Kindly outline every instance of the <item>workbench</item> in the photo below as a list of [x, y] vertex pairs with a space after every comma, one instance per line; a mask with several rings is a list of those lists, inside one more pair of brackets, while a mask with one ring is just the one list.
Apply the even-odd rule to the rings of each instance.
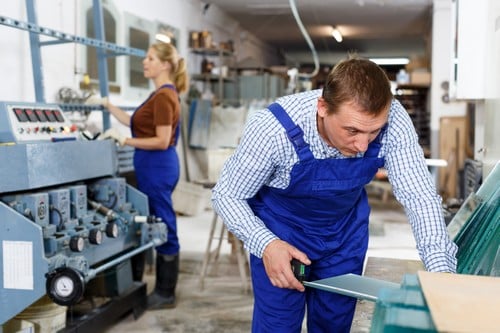
[[[422, 262], [418, 260], [411, 260], [387, 258], [375, 257], [369, 257], [367, 260], [363, 275], [369, 277], [396, 283], [400, 284], [405, 274], [415, 274], [420, 270], [425, 270]], [[365, 333], [370, 332], [373, 314], [375, 307], [375, 303], [370, 301], [362, 300], [358, 300], [352, 326], [351, 333]]]

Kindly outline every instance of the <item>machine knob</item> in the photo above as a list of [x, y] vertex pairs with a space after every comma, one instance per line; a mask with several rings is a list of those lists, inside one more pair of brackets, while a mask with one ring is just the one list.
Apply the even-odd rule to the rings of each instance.
[[113, 222], [109, 222], [106, 226], [106, 235], [111, 238], [117, 238], [119, 233], [118, 230], [118, 226], [117, 224]]
[[82, 297], [84, 293], [85, 285], [83, 277], [78, 271], [68, 267], [60, 267], [47, 274], [46, 287], [47, 295], [57, 304], [65, 306], [76, 304]]
[[84, 248], [84, 245], [85, 243], [83, 238], [79, 236], [74, 236], [72, 237], [71, 237], [69, 245], [70, 249], [74, 252], [82, 252]]
[[95, 229], [91, 229], [89, 233], [89, 241], [91, 244], [100, 245], [102, 242], [103, 235], [101, 230], [97, 228], [93, 228]]

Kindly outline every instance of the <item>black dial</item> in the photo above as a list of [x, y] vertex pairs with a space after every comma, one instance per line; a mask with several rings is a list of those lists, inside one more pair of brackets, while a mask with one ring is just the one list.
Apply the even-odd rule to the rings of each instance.
[[102, 243], [102, 239], [103, 235], [102, 236], [102, 231], [97, 228], [93, 228], [95, 229], [91, 229], [89, 233], [89, 241], [91, 244], [95, 244], [98, 245]]
[[84, 291], [84, 280], [81, 274], [77, 271], [71, 268], [65, 267], [61, 267], [47, 274], [46, 289], [48, 296], [57, 304], [66, 306], [75, 304], [82, 298]]
[[118, 230], [118, 226], [117, 224], [113, 222], [109, 222], [106, 226], [106, 235], [111, 238], [117, 238], [118, 236], [119, 231]]
[[79, 236], [74, 236], [72, 237], [71, 237], [69, 245], [71, 250], [74, 252], [79, 252], [83, 251], [85, 244], [85, 242], [83, 238]]

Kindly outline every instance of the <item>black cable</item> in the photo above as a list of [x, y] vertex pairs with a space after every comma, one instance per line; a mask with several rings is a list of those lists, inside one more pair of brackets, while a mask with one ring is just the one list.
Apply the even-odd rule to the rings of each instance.
[[59, 217], [59, 223], [57, 225], [57, 231], [60, 231], [64, 229], [63, 219], [61, 211], [57, 208], [52, 205], [50, 205], [49, 208], [50, 212], [55, 211]]

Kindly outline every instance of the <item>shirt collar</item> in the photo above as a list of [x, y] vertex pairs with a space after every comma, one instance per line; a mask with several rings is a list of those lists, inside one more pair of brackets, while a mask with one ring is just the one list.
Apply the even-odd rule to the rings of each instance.
[[339, 150], [335, 148], [328, 146], [320, 136], [317, 127], [317, 111], [316, 100], [315, 105], [311, 107], [311, 111], [308, 118], [308, 131], [305, 130], [305, 134], [310, 140], [310, 144], [313, 154], [315, 151], [325, 158], [339, 158], [343, 157]]
[[[327, 158], [348, 158], [341, 153], [337, 148], [331, 147], [322, 139], [317, 128], [317, 109], [316, 105], [310, 109], [312, 110], [308, 118], [309, 119], [308, 124], [308, 132], [304, 129], [306, 137], [310, 138], [310, 144], [312, 152], [316, 151], [319, 152], [322, 157]], [[354, 157], [361, 157], [365, 154], [359, 153]]]

